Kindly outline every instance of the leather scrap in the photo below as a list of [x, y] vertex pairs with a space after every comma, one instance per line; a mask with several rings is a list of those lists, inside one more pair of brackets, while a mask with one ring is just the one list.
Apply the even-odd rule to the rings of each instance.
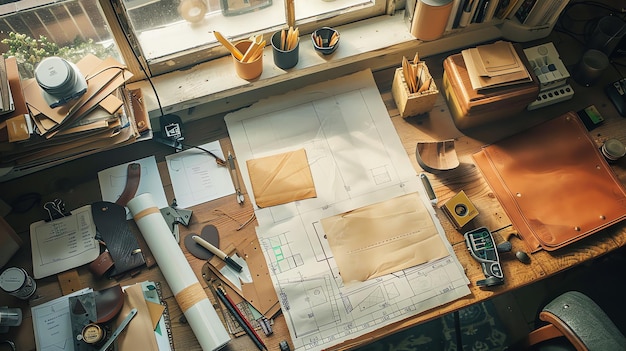
[[127, 177], [124, 190], [119, 197], [115, 203], [124, 207], [135, 195], [140, 184], [141, 166], [139, 163], [130, 163], [127, 167]]

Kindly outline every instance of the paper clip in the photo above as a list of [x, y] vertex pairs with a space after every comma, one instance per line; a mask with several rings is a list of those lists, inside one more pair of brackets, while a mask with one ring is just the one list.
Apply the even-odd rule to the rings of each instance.
[[44, 221], [48, 222], [64, 217], [72, 215], [65, 210], [65, 205], [62, 200], [57, 198], [57, 199], [47, 202], [43, 205], [44, 209], [48, 212], [48, 218]]

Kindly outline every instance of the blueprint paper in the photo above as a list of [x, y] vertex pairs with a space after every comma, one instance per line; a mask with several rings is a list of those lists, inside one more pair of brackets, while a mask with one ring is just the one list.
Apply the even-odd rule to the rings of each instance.
[[[228, 114], [225, 119], [246, 187], [250, 190], [249, 177], [245, 164], [247, 160], [305, 148], [318, 197], [261, 209], [251, 196], [259, 224], [257, 234], [296, 349], [305, 350], [320, 350], [356, 337], [469, 294], [469, 282], [450, 245], [391, 121], [373, 78], [371, 71], [367, 70], [258, 102], [250, 107]], [[441, 259], [347, 286], [343, 284], [320, 221], [325, 218], [407, 194], [416, 194], [425, 204], [450, 255]]]

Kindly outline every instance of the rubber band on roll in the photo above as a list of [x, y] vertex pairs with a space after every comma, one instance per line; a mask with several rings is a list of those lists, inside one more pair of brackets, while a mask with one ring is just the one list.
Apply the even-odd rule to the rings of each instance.
[[206, 293], [199, 283], [196, 283], [185, 288], [175, 295], [175, 298], [180, 308], [183, 313], [187, 310], [194, 305], [207, 297]]
[[136, 221], [150, 214], [155, 213], [160, 213], [160, 210], [156, 207], [152, 207], [145, 209], [133, 216], [133, 219]]

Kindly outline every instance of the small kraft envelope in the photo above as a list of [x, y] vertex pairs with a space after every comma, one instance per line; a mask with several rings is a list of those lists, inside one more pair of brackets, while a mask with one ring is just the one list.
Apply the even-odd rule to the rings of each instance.
[[246, 161], [253, 192], [257, 206], [263, 208], [315, 197], [317, 196], [311, 172], [304, 148], [298, 150]]

